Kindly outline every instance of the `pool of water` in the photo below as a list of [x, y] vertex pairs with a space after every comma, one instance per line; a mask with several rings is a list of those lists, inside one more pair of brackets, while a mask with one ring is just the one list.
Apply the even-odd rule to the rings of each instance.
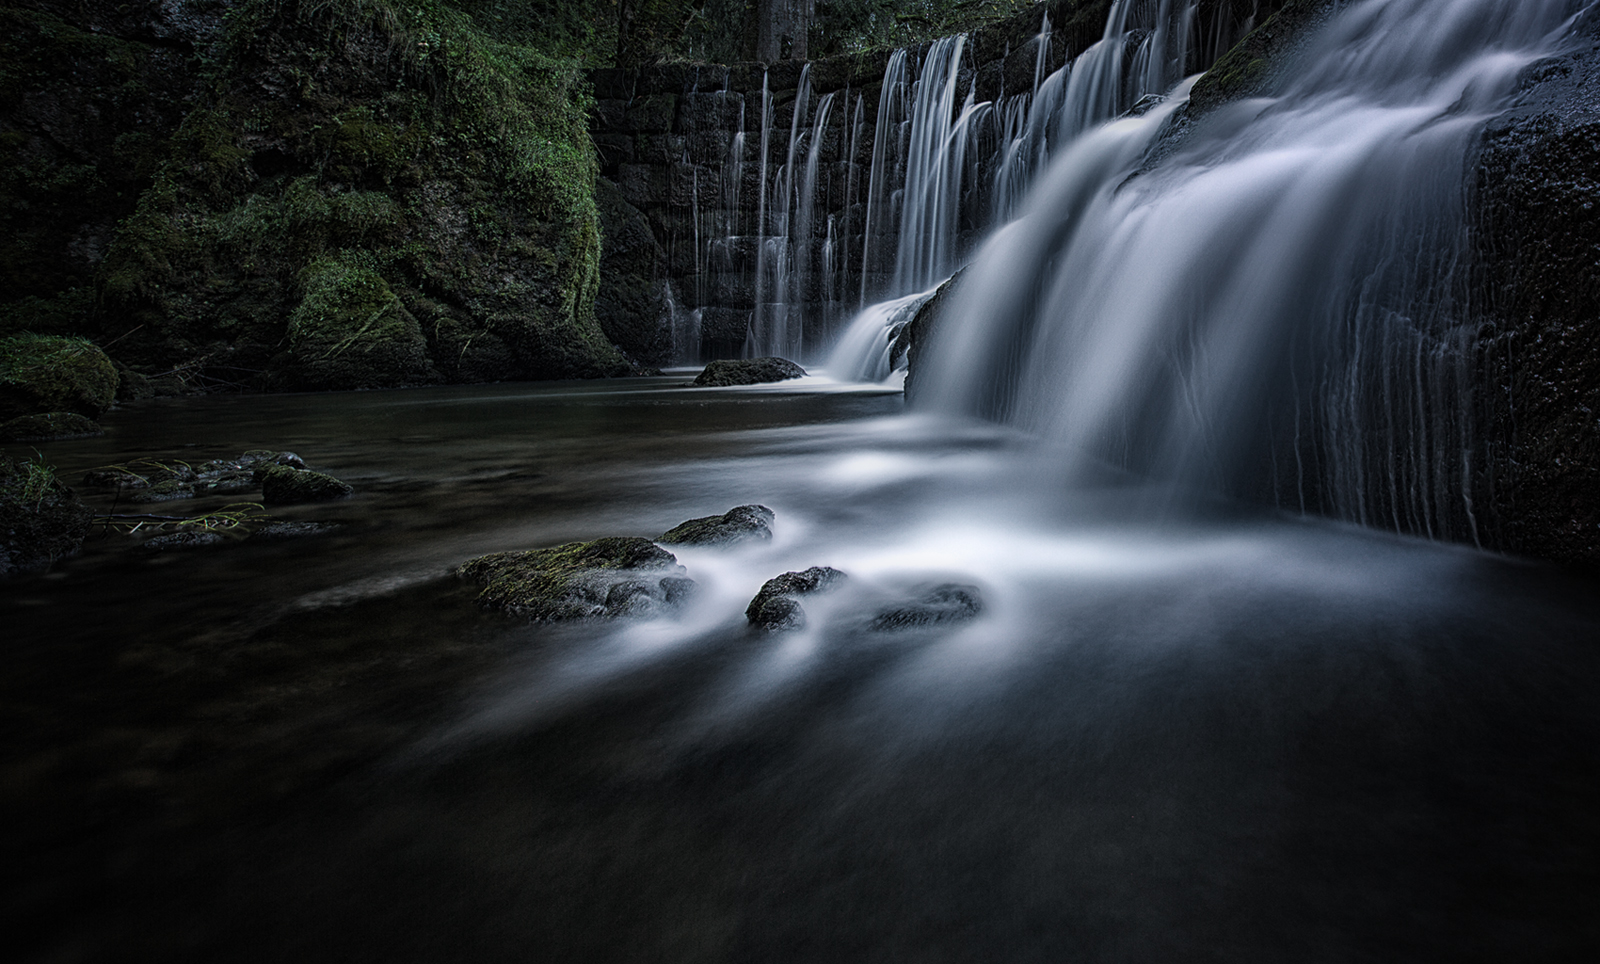
[[[1589, 580], [1538, 564], [1320, 522], [1217, 506], [1174, 516], [1167, 500], [1122, 481], [1071, 492], [1054, 483], [1027, 439], [988, 425], [904, 414], [899, 394], [810, 380], [748, 389], [689, 389], [670, 376], [625, 381], [154, 401], [108, 415], [106, 437], [39, 446], [64, 477], [138, 456], [214, 459], [254, 448], [288, 449], [356, 486], [354, 499], [277, 513], [345, 526], [332, 536], [151, 554], [108, 534], [45, 577], [2, 586], [6, 902], [21, 960], [745, 961], [1562, 960], [1600, 946], [1600, 613]], [[681, 611], [655, 620], [537, 625], [481, 610], [449, 570], [476, 554], [612, 535], [657, 535], [678, 522], [755, 501], [777, 513], [772, 543], [675, 552], [700, 590]], [[768, 636], [747, 629], [743, 607], [766, 578], [818, 564], [847, 572], [846, 589], [808, 604], [805, 630]], [[915, 587], [947, 580], [977, 587], [985, 608], [971, 623], [875, 632], [865, 614]]]

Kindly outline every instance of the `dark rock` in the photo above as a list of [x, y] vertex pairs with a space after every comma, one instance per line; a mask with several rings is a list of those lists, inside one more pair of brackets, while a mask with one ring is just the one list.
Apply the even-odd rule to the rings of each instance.
[[870, 628], [881, 631], [905, 629], [933, 625], [965, 622], [978, 617], [983, 608], [980, 592], [976, 586], [951, 583], [937, 585], [919, 592], [909, 601], [880, 610], [870, 622]]
[[109, 358], [93, 344], [80, 338], [18, 334], [0, 340], [0, 419], [9, 420], [24, 416], [46, 413], [69, 412], [92, 418], [98, 417], [115, 399], [119, 377]]
[[896, 365], [902, 356], [907, 360], [907, 370], [904, 385], [905, 396], [908, 403], [914, 402], [923, 383], [918, 377], [926, 349], [937, 335], [943, 315], [948, 311], [967, 269], [963, 268], [943, 283], [933, 297], [924, 302], [910, 322], [904, 325], [898, 333], [891, 348], [891, 359]]
[[751, 359], [711, 361], [692, 383], [696, 387], [723, 387], [776, 382], [805, 376], [806, 372], [802, 367], [786, 359], [773, 357]]
[[200, 531], [183, 531], [154, 537], [141, 544], [140, 549], [150, 552], [158, 552], [175, 549], [201, 548], [220, 544], [227, 541], [225, 536], [215, 531], [198, 530]]
[[736, 507], [719, 516], [709, 516], [689, 520], [667, 531], [657, 541], [666, 544], [675, 544], [709, 546], [726, 546], [749, 540], [770, 541], [772, 537], [771, 525], [775, 520], [775, 514], [765, 506], [752, 504]]
[[263, 501], [270, 504], [291, 504], [337, 500], [350, 496], [353, 492], [352, 487], [338, 479], [325, 474], [283, 465], [270, 465], [260, 473]]
[[766, 582], [749, 604], [745, 613], [750, 626], [769, 631], [783, 631], [803, 628], [806, 622], [803, 609], [795, 597], [827, 592], [835, 588], [847, 579], [846, 574], [830, 567], [812, 567], [806, 570], [787, 572]]
[[690, 594], [694, 585], [673, 555], [648, 540], [634, 537], [614, 537], [538, 550], [498, 553], [472, 559], [457, 570], [458, 575], [484, 586], [478, 600], [484, 605], [541, 620], [648, 615], [676, 605]]
[[49, 467], [35, 462], [17, 460], [0, 455], [0, 577], [43, 570], [57, 560], [74, 555], [79, 549], [92, 524], [93, 513], [71, 490], [57, 480]]
[[600, 285], [596, 302], [596, 318], [608, 338], [635, 360], [652, 366], [671, 363], [673, 350], [666, 277], [667, 255], [652, 233], [647, 219], [639, 210], [627, 202], [615, 185], [602, 177], [596, 181], [596, 197], [603, 237]]
[[52, 412], [38, 415], [25, 416], [0, 424], [0, 441], [21, 441], [52, 440], [93, 437], [103, 435], [103, 429], [91, 419], [73, 412]]

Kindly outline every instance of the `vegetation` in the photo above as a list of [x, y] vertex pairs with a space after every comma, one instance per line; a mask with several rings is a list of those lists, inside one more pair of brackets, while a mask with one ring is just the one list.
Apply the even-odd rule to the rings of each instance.
[[113, 403], [118, 383], [118, 375], [108, 357], [92, 343], [82, 338], [21, 333], [0, 339], [0, 420], [49, 412], [73, 412], [93, 419]]
[[131, 535], [155, 532], [164, 534], [181, 533], [212, 533], [235, 538], [246, 538], [254, 527], [273, 521], [261, 503], [246, 502], [231, 504], [213, 511], [193, 516], [170, 516], [150, 514], [101, 514], [94, 517], [94, 524], [106, 530]]

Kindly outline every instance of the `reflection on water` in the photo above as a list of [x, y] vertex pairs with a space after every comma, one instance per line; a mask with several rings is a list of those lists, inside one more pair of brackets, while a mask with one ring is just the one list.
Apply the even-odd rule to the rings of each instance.
[[[146, 556], [101, 539], [51, 577], [3, 588], [13, 665], [0, 693], [19, 735], [5, 772], [18, 872], [11, 903], [29, 915], [24, 959], [777, 960], [1557, 959], [1597, 944], [1597, 616], [1585, 584], [1543, 567], [1451, 547], [1222, 506], [1184, 522], [1148, 518], [1149, 497], [1127, 484], [1071, 493], [1040, 486], [1038, 462], [1006, 429], [899, 414], [900, 396], [813, 380], [755, 389], [687, 390], [661, 380], [157, 402], [108, 417], [108, 437], [52, 444], [44, 453], [70, 478], [96, 464], [161, 453], [197, 460], [259, 447], [287, 448], [357, 486], [354, 500], [284, 513], [348, 523], [338, 536]], [[701, 591], [677, 616], [649, 622], [540, 626], [479, 612], [446, 570], [477, 553], [607, 535], [655, 535], [682, 520], [753, 501], [776, 510], [774, 541], [733, 550], [675, 549]], [[744, 628], [743, 608], [766, 578], [818, 564], [850, 573], [845, 590], [808, 601], [805, 631], [761, 637]], [[911, 586], [943, 579], [977, 585], [986, 607], [972, 623], [888, 633], [873, 631], [862, 614]]]

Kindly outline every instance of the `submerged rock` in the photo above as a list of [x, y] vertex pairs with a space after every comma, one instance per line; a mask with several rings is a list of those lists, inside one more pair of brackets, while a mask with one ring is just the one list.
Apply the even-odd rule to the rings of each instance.
[[835, 588], [848, 578], [844, 572], [828, 567], [812, 567], [803, 571], [791, 571], [767, 581], [752, 600], [745, 612], [749, 625], [771, 632], [804, 628], [805, 622], [804, 611], [796, 597], [827, 592]]
[[919, 590], [911, 600], [881, 610], [874, 616], [869, 625], [874, 630], [889, 631], [933, 625], [965, 622], [977, 617], [984, 608], [979, 590], [975, 586], [953, 583], [945, 583]]
[[49, 466], [0, 456], [0, 577], [44, 570], [55, 561], [77, 553], [92, 524], [93, 512], [67, 487], [57, 480]]
[[192, 482], [170, 478], [155, 483], [136, 486], [128, 500], [138, 503], [152, 503], [194, 498], [195, 492]]
[[696, 387], [717, 387], [746, 385], [775, 382], [801, 377], [808, 374], [800, 365], [777, 356], [752, 359], [732, 360], [718, 360], [710, 362], [691, 384]]
[[274, 541], [329, 534], [344, 528], [339, 523], [331, 523], [300, 521], [276, 521], [261, 526], [253, 530], [250, 539]]
[[104, 434], [100, 425], [88, 417], [72, 412], [50, 412], [15, 418], [0, 425], [0, 441], [37, 441], [95, 437]]
[[701, 517], [687, 521], [667, 531], [657, 541], [661, 543], [704, 546], [726, 546], [749, 540], [770, 541], [772, 537], [771, 525], [776, 520], [773, 511], [759, 504], [737, 506], [720, 516]]
[[290, 504], [336, 500], [348, 497], [353, 493], [352, 487], [337, 478], [321, 473], [276, 464], [268, 466], [259, 472], [262, 487], [263, 501], [272, 504]]
[[193, 531], [184, 531], [158, 536], [144, 542], [140, 548], [149, 552], [159, 552], [174, 549], [182, 549], [206, 547], [221, 544], [227, 538], [216, 531], [202, 530]]
[[649, 615], [682, 602], [695, 588], [673, 555], [645, 538], [612, 536], [585, 543], [573, 543], [546, 549], [497, 553], [472, 559], [456, 570], [458, 575], [484, 586], [478, 598], [483, 605], [542, 620]]

